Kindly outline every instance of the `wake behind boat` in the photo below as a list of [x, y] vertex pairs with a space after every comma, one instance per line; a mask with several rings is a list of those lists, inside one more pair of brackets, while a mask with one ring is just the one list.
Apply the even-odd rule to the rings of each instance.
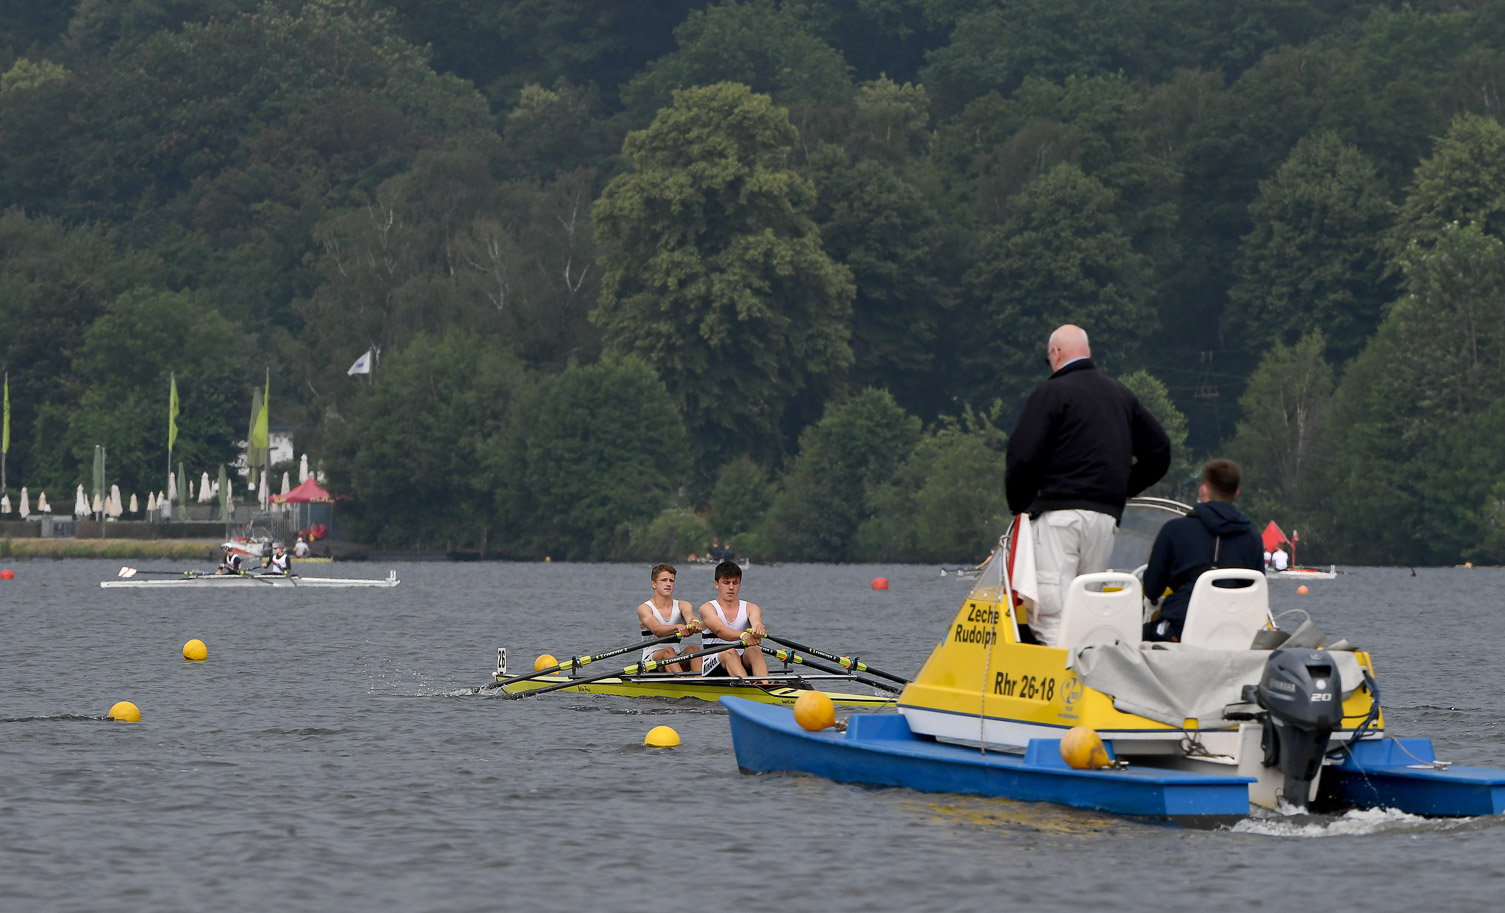
[[[852, 714], [844, 730], [805, 731], [787, 710], [726, 698], [738, 765], [748, 771], [802, 771], [842, 781], [1053, 802], [1115, 813], [1207, 822], [1247, 817], [1252, 806], [1328, 810], [1382, 808], [1426, 816], [1472, 816], [1505, 813], [1505, 771], [1455, 766], [1436, 760], [1430, 739], [1388, 737], [1370, 655], [1307, 624], [1287, 633], [1273, 625], [1264, 573], [1214, 568], [1196, 580], [1180, 644], [1140, 643], [1145, 611], [1137, 575], [1124, 571], [1084, 575], [1073, 580], [1064, 602], [1059, 646], [1039, 646], [1024, 639], [1032, 582], [1031, 535], [1024, 529], [1005, 541], [1007, 556], [971, 590], [939, 644], [898, 700], [899, 715]], [[1160, 499], [1134, 499], [1123, 515], [1112, 564], [1132, 569], [1144, 562], [1159, 526], [1190, 508]]]
[[386, 588], [395, 587], [400, 583], [395, 570], [390, 570], [387, 578], [343, 578], [255, 573], [217, 575], [192, 571], [144, 571], [124, 566], [117, 580], [101, 581], [101, 588], [162, 588], [166, 587], [211, 589], [232, 588]]

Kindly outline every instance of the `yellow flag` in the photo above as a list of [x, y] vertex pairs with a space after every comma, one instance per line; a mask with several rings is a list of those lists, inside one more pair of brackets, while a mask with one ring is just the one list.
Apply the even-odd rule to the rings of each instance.
[[168, 444], [169, 458], [173, 449], [178, 432], [176, 419], [179, 413], [179, 402], [174, 373], [171, 377], [170, 386]]
[[269, 398], [270, 384], [268, 372], [265, 391], [253, 427], [249, 444], [252, 447], [264, 449], [269, 446]]

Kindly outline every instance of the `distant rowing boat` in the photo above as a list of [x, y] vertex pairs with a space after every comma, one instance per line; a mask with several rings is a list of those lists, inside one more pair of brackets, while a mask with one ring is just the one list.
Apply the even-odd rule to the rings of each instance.
[[226, 588], [394, 588], [400, 583], [395, 570], [391, 570], [386, 578], [337, 578], [294, 575], [287, 576], [263, 574], [229, 575], [197, 574], [177, 576], [150, 577], [101, 581], [101, 588], [162, 588], [167, 587], [217, 589]]
[[1324, 569], [1313, 567], [1289, 567], [1283, 570], [1266, 569], [1266, 576], [1285, 579], [1335, 579], [1337, 574], [1335, 565], [1331, 565], [1328, 569]]
[[[848, 676], [824, 674], [772, 673], [759, 680], [773, 682], [770, 686], [756, 685], [752, 679], [659, 673], [608, 678], [563, 688], [559, 690], [630, 697], [687, 698], [714, 701], [726, 696], [735, 696], [762, 703], [792, 705], [800, 695], [810, 690], [822, 690], [836, 706], [876, 708], [893, 706], [898, 696], [835, 692], [814, 688], [815, 683], [833, 680], [852, 681]], [[502, 685], [502, 690], [514, 694], [568, 682], [572, 678], [563, 672]], [[506, 676], [501, 672], [497, 680]]]

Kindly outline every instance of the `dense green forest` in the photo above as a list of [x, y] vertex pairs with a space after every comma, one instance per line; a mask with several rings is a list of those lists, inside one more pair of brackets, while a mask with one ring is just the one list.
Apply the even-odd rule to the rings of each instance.
[[[1001, 459], [1015, 414], [1044, 371], [1045, 337], [1063, 321], [1087, 328], [1099, 364], [1131, 385], [1172, 431], [1176, 464], [1157, 492], [1189, 497], [1200, 460], [1226, 454], [1243, 464], [1245, 511], [1300, 531], [1302, 560], [1372, 563], [1505, 562], [1505, 1], [1231, 0], [666, 0], [651, 4], [578, 0], [62, 0], [0, 8], [0, 365], [10, 378], [9, 486], [65, 492], [89, 479], [96, 443], [108, 447], [112, 480], [135, 492], [165, 488], [169, 378], [182, 398], [174, 458], [195, 476], [233, 458], [269, 366], [271, 414], [325, 470], [350, 536], [391, 547], [477, 547], [517, 557], [650, 559], [701, 550], [715, 535], [762, 559], [958, 561], [982, 557], [1005, 524]], [[369, 349], [372, 374], [345, 373]]]

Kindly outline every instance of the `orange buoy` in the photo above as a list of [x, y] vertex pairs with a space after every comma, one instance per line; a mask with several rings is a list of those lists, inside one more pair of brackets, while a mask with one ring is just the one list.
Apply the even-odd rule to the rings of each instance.
[[871, 586], [873, 590], [887, 590], [889, 587], [889, 581], [884, 577], [879, 576], [873, 580]]
[[1303, 585], [1298, 586], [1297, 593], [1301, 595], [1306, 595], [1309, 591], [1307, 586], [1303, 584]]
[[15, 577], [13, 570], [7, 568], [0, 571], [0, 579], [9, 580]]

